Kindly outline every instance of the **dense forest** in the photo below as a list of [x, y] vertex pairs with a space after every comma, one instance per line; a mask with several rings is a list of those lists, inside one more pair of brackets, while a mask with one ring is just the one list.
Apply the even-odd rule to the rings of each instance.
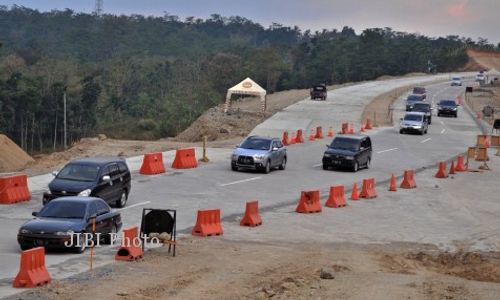
[[187, 18], [182, 20], [172, 15], [157, 17], [105, 15], [101, 16], [79, 13], [70, 10], [42, 12], [19, 6], [8, 7], [0, 5], [0, 132], [8, 135], [30, 153], [60, 149], [63, 144], [63, 98], [67, 99], [67, 125], [69, 142], [101, 132], [113, 137], [147, 139], [177, 135], [208, 108], [222, 102], [227, 88], [249, 76], [270, 92], [294, 88], [304, 88], [321, 81], [329, 84], [373, 79], [382, 75], [399, 75], [412, 72], [427, 72], [429, 60], [439, 72], [456, 70], [467, 62], [466, 48], [500, 50], [500, 45], [490, 45], [486, 39], [473, 40], [456, 36], [431, 38], [417, 34], [394, 31], [390, 28], [371, 28], [357, 34], [348, 26], [338, 30], [309, 31], [273, 24], [267, 28], [242, 17], [223, 17], [215, 14], [208, 19]]

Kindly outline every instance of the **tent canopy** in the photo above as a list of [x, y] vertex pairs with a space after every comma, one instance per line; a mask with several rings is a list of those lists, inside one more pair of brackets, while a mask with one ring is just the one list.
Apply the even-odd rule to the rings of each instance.
[[247, 78], [242, 81], [228, 90], [226, 97], [225, 112], [227, 112], [230, 106], [230, 99], [233, 94], [237, 94], [252, 95], [259, 96], [261, 99], [261, 103], [262, 111], [266, 110], [265, 109], [266, 103], [266, 90], [264, 89], [251, 79], [247, 77]]

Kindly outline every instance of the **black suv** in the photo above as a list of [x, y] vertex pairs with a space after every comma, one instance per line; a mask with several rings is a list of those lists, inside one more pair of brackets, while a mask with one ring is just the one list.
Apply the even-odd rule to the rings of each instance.
[[311, 100], [319, 99], [324, 100], [326, 100], [327, 96], [327, 89], [326, 84], [320, 84], [318, 85], [314, 85], [310, 90], [310, 94]]
[[421, 112], [425, 114], [425, 119], [429, 125], [432, 123], [432, 108], [430, 104], [426, 102], [418, 102], [413, 104], [413, 108], [410, 110], [413, 112]]
[[457, 118], [457, 105], [455, 101], [456, 100], [441, 100], [438, 104], [438, 109], [437, 114], [438, 116], [445, 115], [451, 115]]
[[324, 171], [332, 167], [346, 167], [355, 172], [362, 166], [369, 168], [371, 162], [372, 152], [372, 146], [370, 137], [363, 135], [347, 135], [345, 136], [338, 136], [334, 138], [330, 145], [327, 145], [328, 148], [325, 152], [322, 161]]
[[102, 199], [112, 206], [121, 207], [125, 207], [131, 188], [131, 175], [125, 160], [114, 157], [98, 157], [94, 158], [88, 158], [71, 161], [63, 169], [58, 172], [54, 172], [55, 177], [48, 185], [49, 191], [44, 193], [43, 198], [43, 204], [47, 203], [51, 200], [59, 197], [68, 196], [86, 196], [97, 197]]

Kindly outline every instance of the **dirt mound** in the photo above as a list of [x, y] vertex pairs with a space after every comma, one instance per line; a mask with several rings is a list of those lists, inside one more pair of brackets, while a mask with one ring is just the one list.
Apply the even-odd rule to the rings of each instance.
[[463, 70], [466, 71], [477, 71], [485, 69], [489, 70], [494, 69], [500, 72], [500, 52], [489, 52], [485, 51], [467, 50], [467, 53], [469, 57], [469, 61]]
[[419, 265], [427, 268], [441, 274], [450, 275], [470, 280], [500, 283], [500, 256], [497, 254], [490, 254], [486, 255], [481, 253], [464, 252], [460, 251], [455, 253], [449, 253], [445, 252], [434, 255], [422, 252], [408, 254], [406, 258], [415, 261]]
[[1, 133], [0, 136], [0, 172], [8, 172], [19, 171], [25, 168], [30, 163], [34, 162], [33, 158], [30, 156], [9, 138]]

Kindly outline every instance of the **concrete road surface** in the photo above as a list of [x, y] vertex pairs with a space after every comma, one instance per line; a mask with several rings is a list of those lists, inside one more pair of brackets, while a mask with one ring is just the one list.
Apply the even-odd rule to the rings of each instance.
[[[322, 154], [330, 140], [326, 139], [288, 147], [288, 165], [286, 171], [274, 171], [267, 175], [254, 172], [231, 172], [229, 161], [229, 149], [214, 149], [207, 155], [213, 159], [211, 163], [202, 165], [197, 169], [173, 171], [169, 168], [166, 174], [151, 176], [144, 176], [134, 173], [131, 193], [127, 207], [121, 210], [125, 227], [140, 224], [141, 211], [145, 207], [178, 209], [178, 228], [181, 233], [190, 234], [190, 228], [194, 225], [197, 209], [221, 208], [224, 221], [234, 221], [243, 213], [246, 201], [257, 199], [263, 211], [285, 208], [297, 202], [301, 190], [321, 189], [323, 200], [332, 184], [343, 184], [349, 187], [355, 182], [361, 183], [363, 178], [375, 177], [377, 181], [388, 180], [391, 173], [401, 175], [404, 169], [412, 168], [431, 167], [440, 160], [448, 159], [457, 154], [465, 151], [466, 147], [474, 143], [478, 129], [472, 118], [460, 107], [458, 118], [435, 118], [426, 136], [400, 135], [398, 128], [380, 128], [369, 131], [374, 146], [374, 150], [371, 168], [354, 173], [341, 171], [323, 171], [321, 165]], [[325, 127], [333, 125], [338, 132], [340, 123], [350, 120], [358, 124], [363, 107], [369, 100], [389, 89], [409, 84], [432, 81], [437, 78], [419, 77], [361, 84], [329, 92], [329, 99], [317, 110], [318, 102], [302, 101], [296, 109], [307, 113], [302, 122], [299, 113], [287, 122], [285, 116], [279, 113], [258, 127], [255, 132], [275, 135], [281, 137], [280, 125], [290, 130], [321, 125]], [[0, 276], [0, 297], [17, 292], [9, 286], [18, 270], [20, 251], [16, 241], [17, 230], [22, 223], [31, 218], [31, 212], [41, 208], [41, 192], [36, 192], [32, 201], [11, 206], [2, 206], [0, 212], [0, 262], [2, 266]], [[48, 253], [46, 260], [49, 271], [54, 278], [64, 278], [88, 269], [89, 250], [84, 254]], [[464, 91], [465, 87], [451, 87], [446, 83], [427, 85], [429, 99], [437, 100], [443, 98], [453, 99]], [[112, 262], [116, 247], [97, 248], [95, 265], [99, 266]], [[402, 114], [402, 102], [395, 106], [395, 118]], [[335, 234], [335, 228], [324, 228], [324, 234]], [[394, 239], [411, 240], [413, 237], [395, 236]], [[356, 242], [373, 242], [373, 239], [360, 240]], [[285, 214], [294, 214], [287, 209]], [[438, 243], [447, 243], [446, 238]], [[309, 107], [313, 107], [314, 113], [310, 112]], [[361, 217], [357, 222], [364, 223]], [[462, 233], [468, 235], [471, 231]]]

